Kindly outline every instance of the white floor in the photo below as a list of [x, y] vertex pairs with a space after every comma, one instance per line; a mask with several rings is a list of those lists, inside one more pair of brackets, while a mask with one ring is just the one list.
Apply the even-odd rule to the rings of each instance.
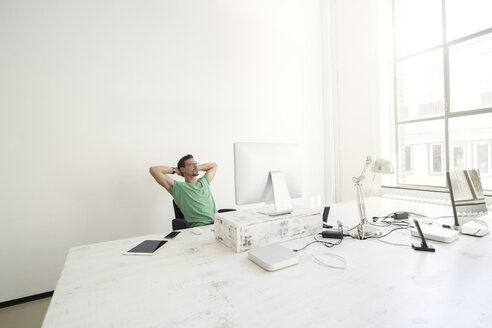
[[0, 309], [0, 327], [11, 328], [37, 328], [41, 327], [44, 317], [50, 302], [51, 298], [46, 298], [44, 299], [38, 300], [22, 304]]

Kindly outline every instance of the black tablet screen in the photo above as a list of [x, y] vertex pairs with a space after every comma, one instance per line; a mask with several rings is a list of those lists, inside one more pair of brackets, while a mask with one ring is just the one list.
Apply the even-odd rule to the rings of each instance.
[[146, 240], [141, 243], [127, 252], [131, 253], [133, 252], [142, 253], [153, 253], [167, 242], [166, 240]]

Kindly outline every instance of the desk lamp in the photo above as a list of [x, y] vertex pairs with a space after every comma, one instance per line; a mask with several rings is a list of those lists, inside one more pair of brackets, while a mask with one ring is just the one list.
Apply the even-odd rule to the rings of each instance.
[[[352, 177], [356, 188], [360, 222], [358, 226], [358, 239], [365, 239], [366, 231], [368, 227], [366, 216], [364, 200], [363, 192], [361, 183], [365, 177], [365, 173], [368, 167], [372, 164], [371, 169], [372, 172], [377, 173], [387, 174], [394, 173], [393, 165], [388, 161], [384, 159], [378, 159], [373, 162], [370, 156], [367, 156], [364, 167], [359, 177]], [[367, 233], [373, 234], [377, 234], [377, 231], [367, 231]]]

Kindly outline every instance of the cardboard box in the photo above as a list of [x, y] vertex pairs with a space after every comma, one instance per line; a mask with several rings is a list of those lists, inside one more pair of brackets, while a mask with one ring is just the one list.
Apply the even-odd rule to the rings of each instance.
[[322, 208], [310, 208], [308, 209], [296, 209], [290, 214], [275, 216], [271, 216], [259, 213], [257, 209], [220, 213], [216, 213], [214, 225], [216, 239], [224, 244], [236, 252], [242, 252], [253, 248], [313, 235], [321, 231], [322, 227], [322, 217], [321, 219]]

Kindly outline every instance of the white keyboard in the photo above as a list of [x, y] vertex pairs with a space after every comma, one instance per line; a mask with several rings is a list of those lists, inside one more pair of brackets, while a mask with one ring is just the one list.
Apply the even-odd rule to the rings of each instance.
[[[426, 239], [433, 240], [441, 242], [450, 243], [454, 241], [458, 238], [459, 232], [455, 230], [429, 225], [425, 225], [421, 224], [420, 226], [423, 234]], [[412, 236], [420, 237], [420, 236], [416, 228], [410, 228]]]

